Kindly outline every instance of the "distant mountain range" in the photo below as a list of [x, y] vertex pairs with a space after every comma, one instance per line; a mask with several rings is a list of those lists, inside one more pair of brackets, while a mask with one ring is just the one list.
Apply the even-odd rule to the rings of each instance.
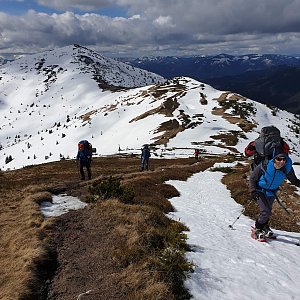
[[282, 108], [294, 113], [300, 113], [300, 79], [299, 75], [300, 65], [300, 58], [291, 56], [279, 55], [260, 55], [252, 54], [240, 56], [234, 56], [226, 54], [222, 54], [214, 56], [204, 56], [182, 57], [168, 56], [170, 57], [144, 57], [136, 59], [125, 58], [119, 59], [132, 65], [158, 74], [166, 78], [172, 78], [175, 76], [187, 76], [205, 82], [222, 90], [230, 90], [248, 97], [259, 102], [264, 103]]
[[207, 82], [218, 89], [235, 91], [249, 98], [268, 105], [278, 107], [297, 114], [300, 114], [300, 67], [278, 66], [270, 68], [264, 70], [247, 72], [234, 76], [228, 76], [220, 78], [208, 79]]

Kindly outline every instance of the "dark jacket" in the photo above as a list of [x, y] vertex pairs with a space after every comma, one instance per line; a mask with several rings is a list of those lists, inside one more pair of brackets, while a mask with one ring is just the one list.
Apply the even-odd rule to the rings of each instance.
[[149, 159], [151, 155], [150, 152], [149, 148], [147, 147], [146, 147], [142, 149], [141, 158], [147, 160]]
[[268, 197], [272, 197], [276, 196], [276, 192], [284, 180], [287, 179], [293, 184], [300, 188], [300, 180], [296, 176], [293, 168], [291, 159], [287, 156], [287, 160], [283, 168], [279, 169], [280, 170], [275, 169], [274, 164], [274, 159], [270, 160], [264, 169], [261, 164], [255, 167], [250, 177], [250, 182], [249, 187], [251, 192], [257, 191], [262, 192]]

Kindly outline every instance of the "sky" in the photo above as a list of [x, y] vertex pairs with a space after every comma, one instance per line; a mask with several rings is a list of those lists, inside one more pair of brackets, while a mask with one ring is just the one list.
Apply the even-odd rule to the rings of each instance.
[[90, 48], [99, 52], [104, 55], [114, 57], [129, 57], [179, 55], [212, 55], [223, 53], [238, 55], [253, 53], [264, 54], [269, 53], [293, 55], [299, 54], [300, 36], [300, 0], [292, 0], [162, 0], [58, 0], [0, 0], [0, 55], [5, 58], [39, 52], [76, 43]]
[[[299, 253], [300, 233], [273, 230], [277, 236], [276, 240], [268, 240], [266, 244], [253, 240], [250, 236], [250, 229], [254, 221], [243, 215], [234, 223], [241, 212], [243, 208], [231, 198], [230, 192], [221, 181], [224, 173], [207, 170], [206, 171], [195, 174], [186, 181], [171, 180], [166, 182], [173, 186], [180, 192], [180, 196], [170, 199], [175, 211], [168, 214], [168, 216], [185, 224], [190, 229], [186, 233], [188, 238], [187, 242], [191, 247], [192, 251], [187, 253], [187, 259], [195, 264], [194, 271], [186, 281], [185, 285], [189, 290], [195, 300], [217, 299], [222, 300], [286, 300], [299, 299], [300, 291], [300, 266]], [[87, 205], [74, 197], [59, 195], [53, 199], [53, 203], [45, 202], [41, 204], [41, 210], [45, 217], [54, 217], [65, 213], [69, 210], [82, 208]], [[213, 167], [231, 167], [235, 164], [217, 163]], [[294, 166], [296, 174], [300, 178], [300, 166]], [[296, 191], [300, 196], [300, 188]], [[233, 223], [233, 229], [228, 227]]]
[[[97, 155], [110, 155], [118, 153], [119, 146], [125, 154], [139, 153], [143, 144], [154, 144], [164, 133], [159, 128], [165, 128], [170, 120], [179, 124], [184, 124], [184, 119], [190, 120], [189, 126], [184, 125], [182, 131], [163, 144], [157, 145], [153, 155], [171, 157], [185, 157], [192, 156], [196, 144], [208, 153], [223, 154], [231, 153], [231, 149], [226, 147], [225, 141], [213, 137], [238, 131], [238, 143], [234, 148], [241, 153], [250, 141], [256, 139], [261, 127], [276, 124], [292, 149], [292, 158], [299, 163], [300, 159], [299, 138], [293, 128], [299, 121], [296, 116], [286, 111], [278, 110], [275, 114], [269, 107], [249, 99], [240, 100], [240, 106], [253, 108], [246, 117], [249, 122], [258, 125], [253, 130], [245, 132], [236, 124], [225, 119], [222, 115], [214, 114], [214, 110], [221, 107], [218, 100], [224, 92], [189, 78], [182, 78], [178, 81], [184, 88], [178, 90], [177, 85], [172, 82], [154, 87], [152, 83], [165, 81], [159, 76], [98, 55], [81, 47], [75, 48], [68, 46], [45, 54], [29, 56], [4, 65], [0, 83], [0, 169], [4, 170], [24, 167], [24, 166], [60, 160], [62, 158], [76, 158], [78, 141], [88, 139], [97, 150]], [[138, 87], [116, 92], [101, 89], [93, 78], [95, 70], [77, 60], [82, 56], [92, 58], [99, 67], [97, 73], [103, 81], [115, 86]], [[159, 108], [175, 98], [179, 101], [171, 116], [163, 114]], [[207, 104], [201, 106], [199, 99], [201, 93], [206, 96]], [[230, 107], [226, 112], [236, 117], [236, 112]], [[4, 163], [10, 154], [13, 159], [10, 163]], [[154, 98], [153, 93], [161, 96]], [[172, 130], [166, 134], [173, 135]], [[231, 97], [229, 92], [227, 99]]]

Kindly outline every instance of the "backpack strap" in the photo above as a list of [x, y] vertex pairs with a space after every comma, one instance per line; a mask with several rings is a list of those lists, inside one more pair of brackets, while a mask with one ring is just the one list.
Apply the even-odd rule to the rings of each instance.
[[262, 175], [266, 173], [267, 163], [268, 165], [269, 160], [266, 158], [265, 157], [261, 163], [260, 163], [262, 174]]

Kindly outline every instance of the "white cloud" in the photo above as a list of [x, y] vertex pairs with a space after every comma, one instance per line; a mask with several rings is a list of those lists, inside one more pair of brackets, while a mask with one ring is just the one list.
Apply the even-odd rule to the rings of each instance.
[[141, 19], [141, 16], [139, 15], [134, 15], [128, 19], [132, 19], [131, 20], [137, 19]]
[[169, 27], [171, 28], [176, 26], [172, 23], [172, 18], [169, 16], [160, 16], [152, 22], [154, 23], [154, 24], [159, 26], [160, 27]]
[[[299, 52], [300, 16], [300, 1], [296, 0], [251, 0], [229, 0], [225, 1], [217, 0], [151, 0], [147, 1], [133, 0], [89, 0], [85, 1], [57, 0], [52, 1], [38, 0], [39, 4], [58, 9], [66, 9], [65, 13], [49, 14], [42, 14], [35, 11], [31, 11], [17, 18], [0, 11], [0, 34], [4, 37], [0, 41], [0, 53], [15, 51], [25, 51], [48, 48], [75, 43], [98, 47], [99, 51], [103, 49], [114, 49], [117, 53], [129, 50], [132, 55], [132, 49], [140, 53], [157, 49], [168, 49], [183, 53], [201, 50], [202, 54], [216, 54], [210, 51], [215, 50], [242, 53], [249, 52], [252, 48], [262, 53], [277, 51], [277, 53], [288, 54]], [[109, 7], [120, 7], [128, 9], [128, 17], [121, 17], [115, 18], [99, 15], [96, 10]], [[82, 14], [75, 14], [71, 9], [78, 9], [88, 13]]]

